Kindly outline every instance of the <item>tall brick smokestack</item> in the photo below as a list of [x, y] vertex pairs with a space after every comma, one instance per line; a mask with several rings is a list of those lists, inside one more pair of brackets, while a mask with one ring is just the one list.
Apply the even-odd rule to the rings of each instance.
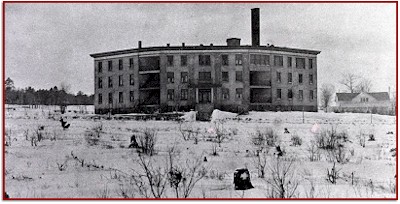
[[260, 46], [260, 15], [259, 8], [255, 8], [251, 9], [251, 23], [252, 41], [252, 46]]

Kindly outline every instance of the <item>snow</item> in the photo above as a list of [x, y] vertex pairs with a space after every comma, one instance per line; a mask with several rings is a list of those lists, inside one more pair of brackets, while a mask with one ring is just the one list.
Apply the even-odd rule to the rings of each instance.
[[[392, 149], [396, 147], [396, 117], [372, 114], [305, 112], [303, 121], [303, 112], [251, 112], [247, 115], [243, 115], [215, 110], [212, 115], [212, 121], [208, 122], [193, 121], [196, 112], [189, 112], [184, 115], [188, 127], [201, 132], [198, 136], [198, 145], [193, 139], [185, 141], [181, 135], [179, 123], [175, 121], [149, 121], [93, 119], [92, 108], [67, 107], [71, 112], [61, 115], [57, 106], [43, 106], [37, 109], [19, 106], [7, 105], [6, 116], [6, 130], [11, 138], [11, 144], [5, 148], [5, 191], [13, 198], [100, 198], [106, 188], [109, 197], [120, 198], [121, 180], [113, 178], [114, 171], [109, 169], [117, 169], [128, 174], [134, 170], [139, 170], [137, 150], [127, 148], [131, 136], [147, 128], [157, 129], [157, 139], [155, 160], [159, 161], [156, 165], [165, 165], [168, 148], [175, 146], [180, 152], [179, 161], [196, 158], [208, 158], [203, 164], [208, 170], [207, 176], [198, 182], [189, 197], [204, 198], [268, 198], [268, 192], [271, 187], [266, 180], [270, 177], [267, 166], [267, 178], [258, 178], [254, 153], [256, 149], [251, 140], [251, 134], [258, 129], [271, 128], [278, 134], [280, 147], [286, 152], [285, 159], [295, 158], [297, 177], [300, 182], [297, 197], [307, 198], [312, 182], [315, 188], [315, 198], [395, 198], [395, 194], [390, 191], [390, 186], [395, 182], [396, 162]], [[341, 178], [335, 186], [326, 180], [327, 169], [331, 169], [333, 164], [324, 151], [320, 161], [311, 162], [308, 157], [309, 153], [307, 149], [318, 132], [332, 128], [346, 132], [350, 141], [345, 143], [349, 162], [336, 165], [340, 172]], [[239, 168], [248, 168], [254, 189], [239, 191], [233, 190], [233, 172]], [[85, 140], [85, 133], [98, 126], [103, 126], [99, 145], [89, 146]], [[215, 136], [215, 129], [219, 123], [228, 137], [219, 145], [209, 140]], [[29, 138], [35, 135], [38, 126], [44, 126], [45, 139], [33, 147]], [[104, 170], [84, 167], [71, 158], [71, 152], [78, 157], [84, 159], [86, 163], [103, 166]], [[359, 145], [358, 136], [361, 134], [374, 134], [375, 141], [366, 141], [365, 149]], [[300, 146], [292, 146], [290, 141], [293, 134], [300, 136], [304, 143]], [[62, 116], [71, 125], [69, 129], [63, 130], [58, 120]], [[272, 153], [274, 148], [268, 150], [268, 166], [275, 157]], [[174, 192], [168, 187], [164, 197], [174, 198]], [[57, 165], [65, 162], [68, 166], [61, 172]], [[211, 156], [213, 145], [216, 145], [218, 156]], [[353, 172], [356, 183], [352, 185], [350, 176]], [[289, 130], [291, 134], [284, 134], [284, 127]], [[28, 131], [28, 140], [24, 137]], [[56, 137], [56, 140], [50, 140], [51, 137]], [[390, 130], [395, 134], [387, 134]]]

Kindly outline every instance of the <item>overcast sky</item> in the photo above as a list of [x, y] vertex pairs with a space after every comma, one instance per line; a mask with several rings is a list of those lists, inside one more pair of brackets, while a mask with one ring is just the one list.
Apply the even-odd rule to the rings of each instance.
[[90, 94], [94, 93], [94, 63], [89, 54], [122, 49], [136, 48], [139, 40], [143, 41], [143, 46], [178, 45], [184, 42], [188, 45], [210, 44], [225, 45], [227, 38], [233, 37], [242, 38], [241, 44], [251, 44], [251, 8], [260, 7], [261, 45], [269, 43], [276, 46], [320, 50], [318, 57], [318, 84], [327, 83], [335, 84], [337, 90], [343, 91], [344, 87], [337, 84], [343, 72], [352, 72], [371, 79], [373, 83], [373, 91], [387, 91], [389, 86], [395, 87], [396, 33], [396, 15], [395, 4], [381, 3], [377, 4], [369, 3], [356, 4], [330, 3], [300, 3], [214, 4], [146, 4], [92, 3], [68, 4], [62, 3], [32, 4], [22, 3], [14, 4], [6, 3], [6, 76], [13, 79], [17, 88], [31, 86], [37, 89], [41, 88], [48, 89], [62, 83], [70, 84], [72, 93], [80, 91]]

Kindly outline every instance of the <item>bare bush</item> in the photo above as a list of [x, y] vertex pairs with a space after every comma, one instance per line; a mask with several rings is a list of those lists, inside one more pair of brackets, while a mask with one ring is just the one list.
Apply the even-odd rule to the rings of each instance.
[[311, 162], [315, 161], [319, 161], [321, 158], [321, 154], [320, 150], [317, 146], [316, 142], [315, 141], [311, 141], [311, 142], [307, 149], [308, 153], [309, 153], [308, 156]]
[[179, 121], [179, 130], [183, 139], [186, 141], [190, 140], [192, 138], [194, 138], [196, 141], [199, 133], [200, 133], [200, 129], [199, 128], [195, 129], [194, 128], [192, 123], [187, 122], [183, 121]]
[[296, 134], [292, 134], [291, 139], [292, 146], [301, 146], [302, 144], [302, 138], [301, 138]]
[[357, 138], [360, 145], [361, 146], [364, 148], [365, 148], [366, 140], [366, 133], [365, 135], [361, 129], [359, 135], [357, 135]]
[[57, 163], [59, 162], [56, 163], [59, 171], [65, 171], [67, 167], [68, 160], [67, 160], [62, 163]]
[[264, 178], [265, 176], [265, 169], [267, 164], [267, 160], [268, 156], [266, 151], [264, 151], [262, 152], [257, 154], [255, 158], [253, 159], [253, 163], [254, 163], [258, 172], [258, 177], [260, 178]]
[[340, 169], [337, 169], [335, 165], [337, 163], [334, 163], [332, 168], [330, 172], [328, 168], [327, 171], [327, 180], [331, 182], [332, 184], [336, 184], [337, 182], [338, 177], [339, 179], [339, 175]]
[[205, 175], [205, 169], [202, 164], [202, 156], [199, 157], [193, 160], [186, 159], [183, 165], [176, 160], [180, 161], [172, 148], [168, 153], [169, 157], [168, 161], [169, 165], [169, 181], [170, 185], [174, 190], [177, 198], [188, 198], [191, 193], [197, 182], [201, 180]]
[[220, 148], [221, 147], [221, 143], [226, 139], [227, 139], [227, 131], [228, 130], [224, 129], [224, 125], [223, 121], [215, 121], [214, 124], [215, 135], [216, 134], [215, 140], [218, 144]]
[[297, 189], [299, 184], [299, 180], [297, 178], [296, 166], [294, 164], [294, 159], [290, 159], [289, 161], [282, 161], [280, 157], [276, 157], [271, 163], [269, 167], [271, 177], [267, 181], [271, 187], [270, 191], [269, 196], [273, 198], [291, 198], [296, 196]]
[[332, 126], [330, 130], [328, 128], [320, 132], [322, 133], [317, 134], [315, 138], [317, 143], [318, 147], [324, 149], [335, 149], [340, 145], [343, 143], [348, 141], [348, 136], [346, 132], [337, 132], [336, 128], [335, 128]]
[[278, 136], [274, 131], [273, 129], [268, 127], [262, 130], [261, 129], [257, 129], [255, 133], [251, 134], [252, 143], [257, 146], [263, 147], [266, 146], [271, 146], [269, 147], [276, 146], [276, 145], [278, 141]]
[[141, 153], [151, 156], [155, 153], [155, 146], [157, 139], [157, 131], [154, 129], [147, 128], [143, 131], [143, 135], [139, 135], [138, 138], [138, 144], [141, 151]]
[[214, 142], [212, 145], [212, 151], [211, 155], [216, 156], [218, 156], [218, 148], [216, 144]]

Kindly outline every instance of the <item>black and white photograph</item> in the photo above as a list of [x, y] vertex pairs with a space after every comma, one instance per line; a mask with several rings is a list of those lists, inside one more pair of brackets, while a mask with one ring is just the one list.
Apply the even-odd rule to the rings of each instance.
[[397, 2], [115, 2], [29, 2], [3, 2], [3, 195], [2, 200], [123, 200], [127, 199], [196, 200], [270, 200], [274, 199], [303, 200], [367, 199], [398, 200], [397, 183], [397, 29], [398, 23]]

